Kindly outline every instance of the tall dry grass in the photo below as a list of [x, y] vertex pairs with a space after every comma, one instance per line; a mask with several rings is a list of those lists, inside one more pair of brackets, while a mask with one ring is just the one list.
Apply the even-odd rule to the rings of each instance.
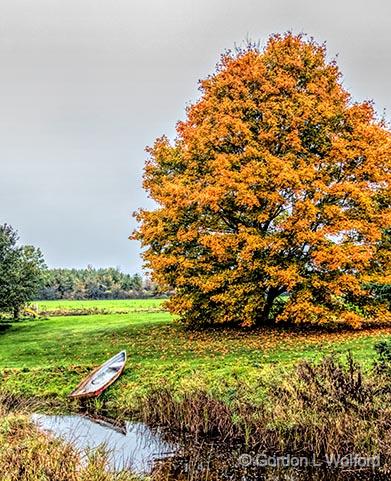
[[[190, 432], [194, 439], [212, 438], [218, 442], [226, 440], [235, 445], [247, 446], [262, 452], [281, 453], [299, 453], [313, 455], [319, 460], [331, 455], [342, 456], [352, 454], [367, 456], [381, 455], [383, 471], [390, 472], [391, 464], [391, 369], [377, 365], [369, 372], [364, 372], [350, 354], [346, 360], [328, 356], [318, 363], [300, 362], [293, 373], [281, 383], [270, 383], [267, 397], [257, 405], [241, 398], [233, 398], [229, 405], [220, 400], [216, 400], [210, 393], [200, 390], [177, 397], [167, 388], [159, 388], [145, 398], [139, 414], [145, 422], [165, 425], [178, 432]], [[238, 393], [246, 388], [238, 386]]]

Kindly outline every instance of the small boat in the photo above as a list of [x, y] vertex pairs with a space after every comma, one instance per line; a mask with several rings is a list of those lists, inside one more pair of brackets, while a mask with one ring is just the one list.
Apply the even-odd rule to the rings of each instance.
[[113, 357], [101, 366], [97, 368], [82, 381], [69, 396], [72, 398], [96, 398], [120, 377], [124, 370], [127, 358], [126, 352], [123, 351]]

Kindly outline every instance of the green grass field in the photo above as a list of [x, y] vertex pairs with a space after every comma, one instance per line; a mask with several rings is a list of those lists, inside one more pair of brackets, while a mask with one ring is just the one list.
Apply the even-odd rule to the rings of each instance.
[[160, 310], [163, 302], [161, 299], [147, 299], [139, 300], [131, 299], [129, 300], [59, 300], [43, 301], [33, 302], [33, 306], [38, 308], [39, 312], [55, 313], [57, 311], [68, 311], [91, 310], [95, 309], [103, 311], [109, 311], [113, 313], [156, 310]]
[[171, 315], [163, 310], [159, 300], [133, 300], [128, 301], [55, 301], [40, 303], [40, 309], [79, 309], [81, 305], [112, 310], [110, 314], [52, 316], [46, 319], [30, 320], [13, 323], [0, 331], [0, 390], [15, 393], [22, 396], [37, 396], [62, 400], [91, 368], [99, 364], [122, 349], [126, 349], [129, 359], [125, 373], [117, 383], [105, 393], [104, 398], [114, 407], [131, 410], [139, 397], [158, 386], [170, 387], [179, 393], [199, 388], [205, 389], [217, 397], [229, 400], [239, 380], [247, 385], [249, 396], [257, 397], [262, 395], [257, 386], [266, 379], [272, 381], [285, 373], [300, 359], [318, 359], [326, 353], [346, 353], [351, 349], [356, 359], [369, 367], [374, 357], [373, 346], [377, 341], [391, 337], [391, 328], [374, 330], [327, 333], [263, 329], [246, 332], [227, 329], [198, 332], [188, 331], [173, 320]]

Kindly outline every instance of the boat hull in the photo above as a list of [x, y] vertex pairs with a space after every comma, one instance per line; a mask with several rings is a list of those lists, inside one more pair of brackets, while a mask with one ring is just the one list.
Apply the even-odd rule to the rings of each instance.
[[69, 397], [74, 398], [95, 398], [99, 396], [121, 376], [124, 370], [127, 359], [126, 352], [124, 350], [110, 359], [105, 363], [94, 370], [73, 390]]

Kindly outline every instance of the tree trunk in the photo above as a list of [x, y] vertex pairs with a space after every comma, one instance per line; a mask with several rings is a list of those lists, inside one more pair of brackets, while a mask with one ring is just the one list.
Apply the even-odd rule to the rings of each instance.
[[266, 325], [270, 324], [271, 319], [270, 318], [270, 313], [274, 303], [275, 299], [278, 297], [279, 293], [278, 289], [274, 288], [270, 288], [267, 294], [266, 298], [265, 305], [260, 315], [257, 319], [256, 323], [258, 326], [262, 325]]
[[14, 320], [18, 320], [20, 316], [20, 307], [18, 306], [14, 306], [13, 311], [13, 318]]

